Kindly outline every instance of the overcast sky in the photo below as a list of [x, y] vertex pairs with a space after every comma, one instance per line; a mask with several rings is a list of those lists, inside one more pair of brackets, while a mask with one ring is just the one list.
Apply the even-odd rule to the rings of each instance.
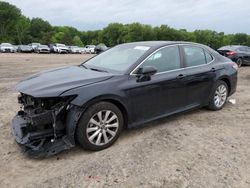
[[24, 15], [30, 17], [40, 17], [48, 21], [53, 25], [64, 25], [76, 27], [80, 30], [93, 30], [102, 28], [113, 22], [128, 23], [138, 22], [155, 26], [165, 24], [178, 29], [184, 28], [190, 31], [197, 29], [208, 29], [215, 30], [219, 32], [232, 33], [242, 32], [250, 34], [250, 4], [249, 0], [167, 0], [87, 0], [6, 0], [8, 2], [14, 4], [21, 9]]

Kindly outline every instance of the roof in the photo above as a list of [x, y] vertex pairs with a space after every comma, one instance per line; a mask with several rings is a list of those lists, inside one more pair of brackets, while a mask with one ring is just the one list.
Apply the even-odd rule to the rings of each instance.
[[240, 47], [246, 47], [248, 46], [238, 45], [227, 45], [229, 46], [224, 46], [218, 49], [219, 50], [234, 50]]
[[138, 42], [126, 43], [124, 44], [131, 45], [139, 45], [153, 47], [159, 47], [167, 45], [176, 44], [190, 44], [203, 45], [201, 44], [200, 44], [192, 42], [180, 41], [140, 41], [142, 42]]

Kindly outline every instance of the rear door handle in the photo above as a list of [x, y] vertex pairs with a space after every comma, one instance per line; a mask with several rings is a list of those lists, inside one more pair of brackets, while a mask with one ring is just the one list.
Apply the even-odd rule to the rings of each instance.
[[214, 72], [217, 70], [214, 68], [215, 67], [211, 68], [211, 70], [209, 71]]
[[179, 79], [182, 79], [186, 77], [186, 75], [182, 74], [179, 75], [175, 78]]

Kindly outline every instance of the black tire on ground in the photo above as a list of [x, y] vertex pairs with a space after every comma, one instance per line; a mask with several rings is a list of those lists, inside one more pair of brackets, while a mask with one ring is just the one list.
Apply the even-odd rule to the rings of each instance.
[[238, 58], [236, 61], [236, 62], [239, 68], [240, 67], [241, 67], [243, 63], [243, 62], [242, 58]]
[[[101, 150], [106, 148], [110, 146], [117, 140], [123, 129], [124, 123], [123, 115], [120, 110], [117, 106], [111, 103], [103, 101], [95, 104], [89, 107], [82, 116], [79, 121], [76, 132], [76, 136], [77, 140], [81, 146], [85, 149], [95, 151]], [[117, 131], [114, 137], [107, 143], [103, 145], [96, 145], [90, 142], [87, 135], [87, 130], [89, 123], [90, 119], [96, 114], [101, 111], [108, 111], [106, 110], [111, 111], [117, 116], [119, 124]]]
[[[217, 111], [223, 108], [226, 103], [228, 97], [229, 91], [227, 83], [221, 80], [219, 81], [215, 84], [211, 93], [211, 95], [209, 99], [209, 106], [208, 104], [207, 108], [214, 111]], [[226, 90], [226, 98], [222, 106], [216, 106], [215, 101], [216, 90], [222, 85], [225, 86]]]

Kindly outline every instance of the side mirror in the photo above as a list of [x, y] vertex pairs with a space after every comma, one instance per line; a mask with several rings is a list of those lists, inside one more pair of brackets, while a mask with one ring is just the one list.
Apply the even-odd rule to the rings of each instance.
[[140, 82], [149, 81], [151, 80], [151, 76], [155, 74], [157, 71], [157, 69], [155, 67], [151, 66], [144, 66], [146, 67], [139, 68], [138, 72], [137, 73], [137, 79], [138, 77], [137, 81]]

